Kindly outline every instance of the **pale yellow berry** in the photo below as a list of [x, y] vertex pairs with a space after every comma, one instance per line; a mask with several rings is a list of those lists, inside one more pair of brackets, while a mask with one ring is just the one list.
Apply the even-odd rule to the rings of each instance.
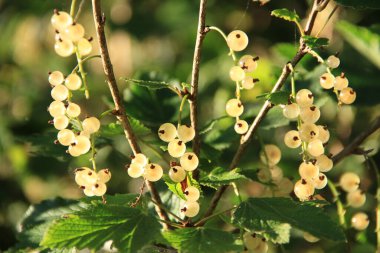
[[335, 77], [330, 73], [324, 73], [320, 78], [320, 84], [322, 88], [326, 89], [330, 89], [334, 87], [335, 79]]
[[145, 166], [144, 174], [144, 178], [149, 181], [153, 182], [157, 181], [161, 179], [163, 175], [163, 170], [161, 166], [157, 164], [151, 163]]
[[302, 89], [298, 91], [296, 95], [296, 100], [297, 104], [301, 107], [311, 106], [313, 104], [314, 98], [314, 97], [311, 91], [307, 89]]
[[60, 101], [54, 101], [49, 105], [48, 110], [49, 112], [52, 117], [64, 116], [65, 112], [66, 112], [66, 108], [64, 103]]
[[347, 104], [352, 104], [356, 99], [356, 93], [352, 88], [348, 87], [343, 89], [342, 89], [339, 94], [339, 99], [342, 103]]
[[186, 171], [180, 166], [173, 166], [169, 171], [169, 176], [172, 181], [178, 183], [184, 181], [186, 177]]
[[234, 126], [234, 129], [236, 133], [241, 134], [245, 134], [248, 130], [249, 127], [247, 122], [244, 120], [237, 120]]
[[173, 124], [169, 123], [164, 123], [159, 127], [158, 134], [159, 137], [162, 141], [169, 142], [173, 141], [177, 136], [177, 130], [175, 126]]
[[333, 69], [337, 68], [340, 64], [340, 59], [334, 55], [332, 55], [328, 57], [326, 61], [326, 62], [328, 66], [329, 67]]
[[247, 76], [242, 80], [241, 85], [242, 83], [242, 88], [249, 90], [250, 89], [254, 88], [255, 85], [258, 80], [259, 79], [254, 79], [253, 77]]
[[73, 24], [67, 27], [66, 28], [64, 32], [66, 37], [70, 40], [74, 42], [76, 42], [80, 40], [80, 39], [84, 37], [85, 31], [84, 27], [80, 24], [78, 23], [73, 23]]
[[304, 107], [301, 109], [300, 113], [300, 117], [303, 122], [308, 123], [312, 123], [310, 124], [317, 122], [320, 117], [320, 112], [319, 108], [313, 105], [312, 106]]
[[358, 208], [364, 205], [366, 200], [366, 196], [364, 192], [359, 189], [352, 191], [348, 193], [346, 197], [348, 205], [354, 207], [354, 208]]
[[192, 186], [190, 186], [186, 188], [184, 192], [183, 192], [187, 201], [196, 201], [198, 200], [200, 196], [200, 192], [197, 187]]
[[234, 51], [241, 51], [243, 50], [247, 47], [249, 40], [248, 41], [248, 36], [244, 32], [239, 30], [235, 30], [228, 34], [227, 39], [227, 43], [230, 49]]
[[102, 196], [106, 193], [107, 189], [107, 188], [106, 184], [101, 182], [98, 182], [92, 186], [92, 192], [93, 192], [95, 196]]
[[49, 82], [52, 86], [55, 86], [63, 83], [64, 79], [64, 74], [63, 76], [62, 72], [58, 71], [54, 71], [50, 73], [48, 78]]
[[234, 66], [230, 69], [229, 74], [229, 75], [232, 81], [238, 82], [243, 80], [245, 77], [245, 73], [243, 69], [238, 66]]
[[70, 145], [68, 149], [69, 154], [74, 157], [77, 157], [83, 154], [81, 149], [75, 145]]
[[292, 148], [298, 148], [301, 144], [302, 142], [299, 135], [299, 132], [294, 130], [291, 130], [287, 132], [284, 137], [284, 142], [287, 147]]
[[362, 212], [357, 212], [351, 219], [351, 226], [357, 230], [361, 231], [366, 229], [367, 228], [369, 224], [369, 220], [368, 215]]
[[306, 124], [302, 124], [299, 130], [300, 140], [308, 142], [317, 139], [319, 135], [319, 128], [314, 124], [304, 123]]
[[245, 72], [250, 73], [256, 70], [258, 65], [258, 57], [254, 57], [250, 55], [245, 55], [241, 57], [239, 61], [239, 65]]
[[312, 156], [317, 157], [323, 154], [324, 152], [324, 147], [322, 142], [318, 139], [314, 140], [312, 140], [312, 141], [308, 143], [307, 148], [308, 153]]
[[360, 182], [360, 178], [357, 174], [350, 172], [346, 172], [340, 177], [340, 181], [339, 183], [343, 190], [347, 192], [351, 192], [357, 190], [359, 186]]
[[267, 146], [266, 144], [263, 151], [261, 151], [260, 156], [261, 161], [265, 164], [268, 164], [269, 166], [273, 166], [277, 164], [278, 164], [281, 159], [281, 151], [277, 146], [272, 144], [268, 144]]
[[97, 174], [98, 178], [98, 182], [104, 183], [108, 183], [106, 182], [110, 181], [111, 177], [111, 173], [109, 169], [104, 169], [100, 170]]
[[89, 40], [84, 38], [81, 38], [77, 43], [77, 48], [81, 56], [85, 56], [91, 53], [92, 49], [92, 46]]
[[289, 119], [294, 119], [298, 117], [300, 113], [300, 109], [297, 103], [293, 103], [285, 105], [283, 109], [283, 113], [284, 117], [288, 118]]
[[93, 133], [97, 132], [100, 128], [100, 121], [95, 117], [88, 117], [90, 118], [86, 118], [82, 123], [82, 124], [84, 131], [86, 131], [92, 134]]
[[176, 137], [173, 141], [169, 142], [168, 147], [168, 153], [173, 157], [177, 158], [183, 156], [186, 150], [186, 146], [185, 143], [177, 138]]
[[131, 164], [130, 164], [127, 171], [129, 176], [133, 178], [137, 178], [143, 175], [144, 173], [144, 167], [139, 164], [133, 163]]
[[180, 163], [183, 169], [187, 171], [193, 171], [197, 168], [199, 164], [199, 160], [195, 153], [191, 152], [186, 152], [180, 159]]
[[96, 195], [94, 193], [92, 190], [92, 186], [86, 186], [88, 187], [84, 186], [81, 186], [82, 190], [83, 188], [83, 192], [87, 197], [91, 197]]
[[74, 143], [76, 149], [78, 149], [81, 154], [85, 154], [86, 153], [90, 150], [91, 147], [91, 143], [88, 137], [80, 135], [78, 136], [76, 136]]
[[310, 162], [302, 162], [299, 167], [299, 173], [301, 177], [302, 178], [307, 180], [310, 181], [313, 179], [318, 177], [319, 175], [319, 169], [314, 165]]
[[300, 179], [299, 182], [298, 180], [294, 186], [294, 192], [297, 197], [302, 201], [308, 200], [314, 193], [315, 189], [314, 186], [310, 180], [310, 182], [304, 179]]
[[341, 75], [336, 77], [335, 80], [334, 86], [336, 90], [343, 90], [343, 89], [348, 87], [349, 83], [348, 79], [345, 77], [344, 73], [341, 73]]
[[67, 88], [63, 85], [59, 84], [60, 85], [56, 85], [51, 91], [51, 95], [54, 100], [58, 101], [62, 101], [67, 99], [69, 94], [69, 92]]
[[325, 126], [318, 125], [317, 128], [318, 126], [319, 132], [318, 139], [320, 139], [324, 144], [328, 142], [330, 138], [330, 133], [327, 127]]
[[65, 85], [68, 89], [72, 90], [76, 90], [80, 89], [81, 85], [82, 85], [82, 81], [80, 77], [77, 74], [73, 73], [69, 75], [68, 75], [65, 80]]
[[323, 154], [323, 155], [318, 156], [316, 159], [316, 165], [319, 169], [322, 172], [326, 172], [330, 171], [333, 167], [333, 163], [332, 159], [331, 159], [327, 156]]
[[200, 207], [198, 202], [191, 201], [187, 201], [184, 205], [182, 209], [180, 210], [184, 212], [185, 216], [189, 217], [193, 217], [197, 215], [199, 213]]
[[63, 30], [67, 27], [71, 25], [73, 23], [73, 19], [72, 18], [67, 12], [61, 11], [56, 11], [52, 17], [51, 18], [51, 23], [54, 28], [58, 30]]
[[147, 165], [148, 161], [148, 159], [145, 155], [141, 153], [138, 153], [134, 155], [132, 159], [131, 163], [141, 165], [139, 166], [143, 166]]
[[56, 42], [54, 46], [55, 51], [59, 56], [63, 57], [67, 57], [73, 54], [74, 52], [74, 45], [71, 41], [65, 40], [60, 40]]
[[194, 139], [195, 135], [195, 131], [193, 127], [191, 126], [184, 125], [180, 125], [177, 130], [178, 136], [178, 137], [181, 141], [185, 142], [185, 143], [190, 141]]
[[239, 99], [231, 99], [227, 101], [226, 106], [226, 111], [229, 116], [234, 117], [238, 117], [242, 114], [244, 110], [244, 106], [243, 105]]
[[82, 168], [77, 168], [75, 171], [75, 182], [80, 186], [88, 186], [92, 185], [96, 183], [98, 179], [96, 172], [95, 172], [89, 168], [85, 167], [80, 167]]
[[65, 116], [57, 116], [59, 117], [55, 117], [53, 121], [54, 123], [54, 127], [58, 130], [62, 130], [66, 128], [69, 124], [69, 119]]
[[68, 129], [63, 129], [59, 131], [57, 135], [57, 139], [61, 145], [68, 146], [75, 142], [75, 135], [73, 131]]
[[328, 182], [327, 176], [322, 173], [319, 173], [318, 177], [317, 177], [313, 179], [314, 187], [317, 189], [321, 189], [325, 188]]
[[262, 239], [257, 236], [256, 234], [247, 232], [245, 234], [244, 232], [243, 239], [245, 247], [249, 250], [255, 250], [260, 244], [262, 240]]
[[81, 111], [81, 109], [79, 105], [71, 102], [71, 104], [70, 102], [66, 109], [66, 113], [69, 117], [74, 118], [78, 117], [80, 115]]

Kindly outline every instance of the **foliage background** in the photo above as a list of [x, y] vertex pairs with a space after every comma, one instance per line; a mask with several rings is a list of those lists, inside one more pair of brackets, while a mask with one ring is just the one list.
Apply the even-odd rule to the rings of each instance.
[[[0, 0], [0, 146], [0, 250], [4, 250], [15, 244], [18, 224], [29, 204], [57, 196], [68, 198], [81, 198], [81, 192], [74, 183], [72, 171], [78, 166], [89, 164], [86, 158], [73, 159], [64, 153], [64, 149], [53, 143], [56, 131], [46, 122], [50, 119], [46, 109], [51, 100], [47, 76], [49, 71], [58, 69], [68, 74], [75, 65], [74, 58], [62, 59], [53, 52], [54, 32], [50, 26], [49, 20], [54, 8], [68, 10], [71, 2], [66, 0], [40, 1]], [[178, 82], [189, 82], [197, 21], [198, 1], [182, 0], [152, 0], [140, 1], [115, 0], [103, 2], [107, 19], [109, 48], [117, 76]], [[300, 64], [297, 87], [310, 87], [319, 97], [318, 103], [322, 106], [322, 122], [328, 125], [333, 137], [329, 145], [330, 152], [335, 154], [358, 133], [366, 128], [371, 120], [379, 115], [380, 70], [380, 11], [369, 10], [361, 11], [341, 8], [320, 36], [331, 38], [331, 45], [325, 50], [319, 51], [324, 57], [339, 51], [342, 62], [340, 70], [346, 73], [352, 87], [356, 89], [358, 97], [354, 106], [337, 107], [333, 96], [318, 87], [318, 77], [323, 71], [312, 58], [308, 57]], [[294, 25], [270, 16], [271, 10], [278, 8], [294, 9], [303, 18], [307, 13], [309, 1], [273, 1], [261, 7], [255, 2], [244, 0], [209, 0], [207, 24], [217, 26], [227, 32], [237, 28], [246, 31], [250, 39], [250, 47], [244, 52], [261, 56], [257, 76], [261, 80], [253, 91], [245, 92], [243, 99], [250, 103], [246, 115], [251, 119], [263, 101], [256, 98], [259, 94], [269, 91], [279, 73], [281, 66], [289, 60], [296, 50], [298, 37]], [[228, 69], [232, 64], [225, 43], [218, 34], [210, 32], [205, 39], [200, 78], [200, 124], [205, 126], [210, 119], [225, 116], [224, 105], [227, 99], [233, 96], [234, 86], [228, 77]], [[119, 80], [129, 113], [140, 120], [155, 131], [161, 123], [176, 120], [179, 103], [179, 99], [165, 91], [154, 93]], [[114, 176], [109, 185], [109, 193], [137, 192], [140, 185], [138, 180], [130, 181], [123, 169], [131, 153], [124, 138], [115, 137], [102, 140], [98, 158], [99, 167], [110, 167]], [[224, 119], [216, 123], [213, 131], [202, 137], [209, 144], [203, 158], [213, 158], [213, 163], [201, 168], [206, 171], [212, 170], [214, 163], [227, 166], [238, 143], [238, 137], [232, 131], [232, 120]], [[95, 59], [84, 66], [89, 73], [89, 83], [92, 100], [86, 101], [79, 95], [77, 100], [88, 115], [98, 115], [110, 108], [110, 97], [102, 73], [100, 61]], [[349, 157], [328, 175], [335, 180], [342, 171], [354, 170], [362, 175], [363, 181], [361, 188], [373, 194], [376, 188], [373, 173], [364, 166], [362, 157]], [[265, 143], [278, 143], [282, 147], [283, 134], [290, 128], [282, 118], [274, 115], [265, 128], [260, 129], [260, 135]], [[374, 243], [374, 221], [367, 232], [357, 236], [354, 232], [350, 233], [356, 243], [353, 247], [353, 252], [368, 252]], [[300, 158], [295, 151], [284, 148], [281, 166], [287, 176], [297, 177], [296, 165]], [[241, 165], [242, 168], [257, 168], [260, 143], [254, 139]], [[85, 24], [88, 36], [95, 36], [89, 1], [85, 0], [79, 21]], [[377, 153], [380, 137], [378, 131], [364, 145], [375, 150], [371, 153], [379, 165], [380, 157]], [[292, 252], [305, 252], [303, 248], [311, 246], [299, 238], [284, 247]], [[310, 247], [317, 253], [326, 250], [339, 252], [339, 245], [331, 245], [326, 241]], [[320, 28], [332, 7], [328, 7], [317, 22], [316, 29]], [[362, 34], [345, 23], [338, 23], [337, 19], [365, 28]], [[363, 210], [373, 210], [375, 198], [369, 198]], [[103, 123], [115, 122], [112, 117], [105, 117]], [[145, 150], [154, 158], [154, 153], [145, 145]], [[326, 189], [321, 193], [329, 198], [329, 193]], [[247, 183], [246, 194], [252, 190]], [[349, 36], [350, 32], [357, 34], [353, 38]], [[159, 185], [164, 192], [165, 185]]]

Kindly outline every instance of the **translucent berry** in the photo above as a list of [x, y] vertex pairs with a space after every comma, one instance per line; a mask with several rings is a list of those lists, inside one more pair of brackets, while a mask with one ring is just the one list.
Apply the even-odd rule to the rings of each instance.
[[243, 69], [241, 67], [237, 66], [233, 66], [230, 70], [229, 73], [229, 75], [232, 81], [238, 82], [243, 80], [245, 77], [245, 73]]
[[306, 124], [302, 124], [299, 130], [299, 134], [302, 141], [311, 142], [309, 141], [313, 140], [317, 139], [319, 135], [319, 131], [318, 127], [314, 124], [304, 123]]
[[342, 89], [339, 94], [339, 99], [342, 103], [347, 104], [352, 104], [356, 99], [356, 93], [352, 88], [348, 87], [343, 89]]
[[178, 183], [184, 181], [186, 177], [186, 171], [180, 166], [173, 166], [169, 171], [169, 176], [173, 182], [174, 182]]
[[269, 248], [268, 243], [263, 239], [261, 239], [261, 241], [259, 245], [254, 250], [255, 253], [267, 253]]
[[183, 169], [187, 171], [193, 171], [197, 168], [199, 164], [199, 160], [195, 153], [191, 152], [186, 152], [180, 159], [180, 163]]
[[312, 156], [317, 157], [323, 154], [324, 152], [324, 147], [322, 142], [318, 139], [314, 140], [312, 140], [312, 141], [308, 143], [307, 149], [308, 153]]
[[264, 150], [260, 153], [260, 157], [261, 161], [265, 164], [268, 164], [269, 166], [273, 166], [277, 164], [281, 159], [281, 151], [277, 146], [272, 144], [267, 144], [269, 145], [265, 145]]
[[319, 132], [318, 139], [320, 139], [324, 144], [328, 142], [330, 138], [330, 134], [328, 128], [325, 126], [318, 125], [317, 128], [318, 126]]
[[173, 124], [169, 123], [165, 123], [161, 125], [158, 131], [158, 135], [161, 140], [166, 142], [170, 142], [174, 140], [176, 138], [177, 134], [177, 130], [175, 126]]
[[302, 178], [307, 180], [310, 181], [313, 179], [318, 177], [319, 175], [319, 171], [318, 167], [317, 167], [310, 162], [302, 162], [299, 167], [299, 173], [301, 177]]
[[90, 133], [86, 131], [82, 131], [78, 134], [81, 136], [84, 136], [88, 138], [92, 137], [91, 136], [91, 133]]
[[52, 17], [51, 18], [51, 23], [54, 28], [61, 31], [65, 29], [65, 28], [69, 26], [73, 23], [73, 19], [72, 18], [67, 12], [61, 11], [56, 11]]
[[368, 227], [369, 223], [369, 220], [368, 215], [362, 212], [357, 212], [351, 219], [351, 226], [357, 230], [360, 231], [364, 230]]
[[153, 182], [157, 181], [161, 179], [163, 175], [163, 170], [161, 166], [157, 164], [151, 163], [145, 166], [144, 174], [144, 178], [149, 181]]
[[330, 171], [333, 167], [333, 163], [332, 159], [331, 159], [327, 156], [323, 154], [323, 155], [318, 156], [316, 159], [316, 166], [319, 168], [320, 172], [326, 172]]
[[191, 126], [184, 125], [180, 125], [177, 130], [178, 134], [178, 138], [185, 143], [190, 141], [194, 139], [195, 135], [195, 131], [193, 127]]
[[337, 68], [340, 64], [340, 59], [334, 55], [329, 56], [326, 61], [326, 62], [329, 68], [330, 67], [332, 69], [333, 69]]
[[58, 71], [54, 71], [50, 73], [49, 74], [49, 79], [48, 77], [49, 83], [53, 86], [55, 86], [63, 83], [64, 79], [64, 74], [63, 76], [62, 72]]
[[73, 23], [73, 24], [67, 27], [66, 28], [64, 32], [66, 37], [70, 40], [74, 42], [76, 42], [80, 40], [80, 39], [84, 37], [85, 31], [84, 27], [80, 24], [78, 23]]
[[354, 208], [358, 208], [364, 205], [364, 204], [366, 200], [366, 196], [364, 192], [362, 190], [358, 189], [353, 191], [352, 191], [348, 193], [346, 197], [348, 205], [354, 207]]
[[70, 102], [66, 109], [66, 113], [69, 117], [74, 118], [78, 117], [80, 115], [81, 111], [81, 110], [80, 106], [76, 104], [71, 102], [71, 104]]
[[91, 147], [91, 143], [88, 137], [79, 135], [80, 136], [76, 136], [75, 140], [73, 145], [74, 145], [77, 150], [82, 154], [83, 154], [87, 153], [90, 149]]
[[340, 183], [339, 183], [343, 190], [347, 192], [351, 192], [357, 190], [359, 186], [360, 182], [360, 179], [358, 175], [354, 173], [350, 172], [345, 172], [340, 178]]
[[107, 188], [106, 184], [101, 182], [99, 182], [95, 183], [92, 187], [92, 192], [93, 192], [95, 196], [102, 196], [106, 193], [107, 189]]
[[324, 73], [320, 78], [320, 84], [322, 88], [326, 89], [330, 89], [334, 87], [335, 79], [334, 75], [333, 75], [330, 73]]
[[320, 239], [310, 234], [311, 233], [304, 232], [303, 235], [304, 239], [308, 242], [313, 243], [318, 242]]
[[80, 156], [81, 154], [82, 156], [82, 150], [78, 147], [74, 145], [70, 145], [68, 148], [68, 152], [71, 156], [76, 157]]
[[129, 176], [133, 178], [137, 178], [143, 175], [144, 173], [144, 167], [139, 164], [133, 163], [131, 164], [130, 164], [128, 169], [127, 171]]
[[68, 129], [63, 129], [59, 131], [57, 135], [57, 139], [61, 145], [68, 146], [74, 142], [75, 140], [75, 135], [73, 131]]
[[249, 90], [249, 89], [253, 89], [255, 85], [258, 80], [259, 79], [254, 79], [253, 77], [247, 76], [242, 80], [241, 85], [242, 83], [242, 88]]
[[265, 183], [270, 182], [272, 178], [271, 173], [267, 168], [263, 168], [263, 169], [258, 170], [257, 174], [257, 178], [258, 178], [260, 182]]
[[298, 117], [300, 113], [300, 109], [297, 103], [293, 103], [285, 105], [283, 109], [283, 113], [284, 117], [288, 118], [289, 119], [294, 119]]
[[169, 142], [168, 147], [168, 151], [171, 156], [177, 158], [183, 156], [186, 150], [186, 146], [185, 143], [177, 138], [176, 137], [173, 141]]
[[82, 123], [82, 124], [84, 131], [86, 131], [92, 134], [93, 133], [97, 132], [100, 128], [100, 121], [95, 117], [88, 117], [90, 118], [86, 118]]
[[238, 99], [231, 99], [227, 101], [226, 106], [226, 111], [228, 115], [232, 117], [236, 117], [240, 116], [243, 112], [244, 111], [244, 107], [240, 100]]
[[58, 101], [62, 101], [67, 99], [69, 94], [69, 92], [67, 88], [63, 85], [59, 84], [60, 85], [56, 85], [51, 91], [51, 95], [54, 100]]
[[63, 102], [59, 101], [54, 101], [49, 105], [48, 110], [49, 112], [52, 117], [64, 116], [65, 112], [66, 112], [66, 108]]
[[65, 116], [57, 116], [59, 117], [55, 117], [53, 121], [54, 123], [54, 127], [58, 130], [62, 130], [66, 128], [69, 124], [69, 119]]
[[83, 186], [88, 186], [92, 185], [96, 183], [98, 179], [96, 172], [95, 172], [89, 168], [85, 167], [80, 167], [82, 168], [77, 168], [75, 171], [75, 181], [78, 185]]
[[60, 40], [56, 42], [54, 46], [55, 51], [59, 56], [63, 57], [67, 57], [73, 54], [74, 52], [74, 46], [72, 42], [67, 40]]
[[328, 182], [328, 180], [325, 174], [321, 173], [319, 173], [318, 177], [317, 177], [313, 179], [314, 187], [317, 189], [321, 189], [325, 188]]
[[185, 216], [189, 217], [193, 217], [197, 215], [199, 213], [200, 207], [198, 202], [191, 201], [187, 201], [184, 205], [181, 211], [184, 212]]
[[141, 165], [139, 166], [144, 166], [148, 164], [148, 159], [145, 155], [141, 153], [138, 153], [134, 155], [132, 160], [131, 163]]
[[81, 85], [82, 85], [82, 81], [80, 77], [76, 74], [74, 73], [69, 75], [68, 75], [65, 80], [65, 84], [68, 89], [72, 90], [76, 90], [80, 89]]
[[304, 179], [300, 179], [299, 182], [298, 180], [294, 186], [294, 192], [297, 197], [302, 201], [308, 200], [314, 193], [315, 189], [314, 186], [310, 180], [310, 182]]
[[84, 38], [81, 38], [77, 43], [77, 48], [81, 56], [85, 56], [91, 53], [92, 49], [92, 46], [89, 40]]
[[307, 89], [302, 89], [298, 91], [296, 95], [296, 100], [297, 104], [301, 107], [305, 107], [313, 105], [314, 97], [311, 91]]
[[301, 144], [302, 142], [299, 135], [299, 132], [294, 130], [291, 130], [287, 132], [284, 137], [284, 142], [287, 147], [292, 148], [298, 148]]
[[343, 90], [343, 89], [348, 87], [349, 82], [347, 78], [346, 78], [344, 73], [341, 73], [341, 75], [336, 77], [335, 79], [335, 83], [334, 86], [336, 90]]
[[107, 183], [111, 178], [111, 173], [109, 169], [103, 169], [101, 170], [97, 173], [98, 177], [98, 182], [105, 183]]
[[280, 167], [276, 166], [274, 166], [269, 169], [271, 176], [273, 182], [275, 183], [279, 183], [283, 178], [283, 171]]
[[262, 241], [262, 239], [255, 234], [253, 233], [253, 234], [248, 232], [244, 233], [243, 238], [243, 239], [245, 247], [249, 250], [254, 250], [259, 246]]
[[186, 188], [184, 192], [183, 192], [185, 196], [187, 201], [196, 201], [198, 200], [200, 196], [200, 192], [199, 192], [198, 188], [197, 188], [193, 186], [190, 186]]
[[230, 49], [234, 51], [241, 51], [245, 49], [247, 47], [248, 43], [248, 36], [244, 32], [239, 30], [235, 30], [228, 34], [227, 39], [227, 43]]
[[234, 126], [234, 129], [236, 133], [240, 134], [244, 134], [248, 131], [248, 127], [249, 127], [247, 122], [244, 120], [237, 120]]
[[239, 65], [245, 72], [250, 73], [256, 70], [258, 65], [258, 57], [254, 57], [250, 55], [245, 55], [239, 59]]
[[303, 122], [308, 123], [315, 123], [320, 117], [320, 112], [319, 108], [313, 105], [312, 106], [304, 107], [301, 109], [300, 113], [300, 117]]
[[88, 187], [84, 186], [81, 186], [82, 190], [83, 188], [83, 192], [87, 197], [91, 197], [96, 195], [94, 193], [92, 190], [92, 186], [86, 186]]

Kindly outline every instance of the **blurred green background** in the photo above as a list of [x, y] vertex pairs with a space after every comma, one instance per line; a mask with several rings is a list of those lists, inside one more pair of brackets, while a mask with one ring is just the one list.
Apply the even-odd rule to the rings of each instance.
[[[54, 8], [68, 11], [71, 2], [66, 0], [0, 0], [0, 186], [0, 251], [15, 245], [18, 223], [29, 205], [52, 197], [79, 198], [83, 195], [74, 183], [72, 171], [78, 166], [90, 165], [86, 156], [75, 159], [66, 154], [64, 148], [53, 143], [57, 132], [47, 123], [50, 117], [46, 110], [51, 101], [49, 85], [47, 79], [49, 71], [60, 70], [66, 75], [76, 66], [75, 57], [59, 58], [53, 50], [54, 32], [49, 22]], [[147, 0], [143, 1], [113, 0], [103, 2], [106, 17], [109, 48], [117, 77], [129, 77], [176, 82], [189, 82], [197, 21], [198, 1], [182, 0]], [[357, 94], [355, 105], [338, 108], [333, 94], [321, 90], [318, 79], [323, 70], [312, 57], [306, 57], [297, 68], [297, 88], [308, 87], [316, 94], [322, 113], [321, 122], [329, 126], [332, 138], [327, 149], [334, 154], [359, 133], [365, 130], [371, 120], [380, 114], [380, 11], [360, 11], [340, 8], [320, 35], [331, 39], [331, 46], [318, 52], [325, 57], [340, 51], [341, 65], [335, 73], [345, 72]], [[253, 90], [244, 92], [242, 98], [246, 105], [246, 117], [251, 120], [263, 101], [255, 97], [269, 91], [279, 74], [283, 64], [290, 60], [297, 49], [298, 35], [293, 24], [270, 16], [271, 10], [278, 8], [294, 9], [302, 18], [307, 14], [310, 1], [297, 0], [272, 1], [262, 7], [256, 2], [245, 0], [208, 0], [207, 24], [217, 26], [227, 33], [235, 29], [245, 30], [251, 41], [244, 53], [260, 56], [259, 67], [255, 75], [260, 81]], [[232, 64], [225, 42], [217, 33], [209, 32], [204, 43], [200, 79], [200, 128], [211, 120], [225, 115], [224, 106], [226, 101], [233, 96], [234, 86], [227, 74]], [[159, 125], [168, 121], [176, 122], [180, 100], [174, 95], [164, 90], [153, 92], [119, 80], [129, 115], [138, 119], [155, 132]], [[123, 169], [131, 153], [124, 138], [118, 137], [99, 138], [98, 166], [111, 168], [113, 179], [109, 184], [109, 194], [139, 191], [140, 181], [130, 180]], [[351, 230], [353, 252], [371, 252], [375, 243], [374, 231], [374, 198], [369, 196], [377, 189], [372, 172], [366, 168], [361, 157], [349, 157], [328, 175], [334, 180], [345, 170], [354, 170], [363, 177], [362, 189], [369, 193], [367, 204], [362, 208], [371, 214], [371, 225], [367, 232], [358, 235]], [[224, 119], [217, 122], [213, 130], [202, 137], [204, 142], [203, 158], [212, 159], [212, 164], [204, 163], [202, 169], [208, 171], [216, 164], [227, 166], [238, 143], [238, 136], [233, 133], [233, 120]], [[103, 77], [100, 59], [94, 59], [84, 64], [88, 75], [91, 98], [88, 102], [79, 92], [74, 98], [82, 107], [83, 115], [99, 115], [110, 108], [110, 95]], [[297, 178], [297, 164], [300, 159], [296, 151], [285, 148], [282, 141], [284, 133], [292, 127], [275, 111], [259, 132], [265, 143], [277, 143], [283, 149], [283, 158], [280, 164], [288, 177]], [[300, 238], [292, 240], [290, 245], [284, 247], [291, 252], [339, 252], [339, 245], [331, 245], [325, 242], [309, 245]], [[86, 35], [96, 37], [91, 11], [90, 1], [84, 0], [79, 20], [86, 28]], [[255, 138], [241, 164], [242, 169], [257, 166], [259, 143]], [[379, 165], [380, 156], [376, 154], [379, 147], [380, 133], [376, 132], [363, 146], [375, 149], [371, 154]], [[333, 7], [333, 2], [317, 19], [314, 34], [321, 28]], [[150, 148], [151, 144], [142, 137], [143, 150], [159, 162]], [[107, 116], [102, 119], [103, 124], [115, 122], [113, 117]], [[94, 39], [94, 53], [99, 52]], [[320, 194], [329, 197], [328, 189]], [[183, 116], [189, 115], [187, 107]], [[165, 190], [165, 185], [159, 185], [160, 189]]]

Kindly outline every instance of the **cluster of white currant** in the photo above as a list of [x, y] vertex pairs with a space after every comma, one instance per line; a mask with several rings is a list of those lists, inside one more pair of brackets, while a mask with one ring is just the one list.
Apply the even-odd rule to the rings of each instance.
[[[190, 173], [196, 169], [199, 164], [199, 160], [196, 154], [192, 152], [186, 152], [186, 143], [192, 141], [195, 135], [195, 131], [193, 127], [185, 125], [178, 125], [177, 129], [172, 123], [163, 123], [158, 130], [158, 135], [161, 140], [168, 143], [168, 153], [174, 158], [179, 158], [179, 162], [172, 162], [171, 167], [168, 174], [171, 180], [176, 183], [180, 183], [187, 180], [187, 173]], [[186, 202], [181, 210], [187, 217], [194, 217], [199, 213], [200, 207], [198, 202], [197, 202], [200, 196], [200, 192], [198, 188], [190, 185], [184, 191]]]
[[252, 233], [246, 232], [243, 236], [243, 241], [245, 246], [245, 250], [244, 253], [266, 253], [268, 250], [268, 244], [265, 238], [263, 238], [259, 237], [256, 233]]
[[[235, 131], [239, 134], [245, 134], [248, 130], [248, 123], [244, 120], [239, 119], [245, 109], [240, 99], [240, 89], [246, 89], [248, 90], [254, 88], [255, 84], [258, 80], [253, 77], [252, 74], [257, 68], [259, 58], [249, 55], [245, 55], [241, 57], [237, 64], [231, 68], [229, 73], [231, 80], [236, 83], [236, 98], [231, 99], [227, 101], [226, 106], [226, 111], [229, 116], [236, 118], [236, 122], [234, 127]], [[229, 47], [232, 51], [242, 51], [247, 47], [248, 43], [248, 36], [244, 32], [239, 30], [235, 30], [230, 33], [227, 37], [227, 43]]]
[[127, 171], [129, 176], [133, 178], [137, 178], [142, 176], [147, 180], [153, 182], [157, 181], [161, 179], [163, 175], [163, 169], [159, 164], [153, 163], [149, 163], [149, 159], [143, 154], [141, 153], [132, 156], [131, 164], [128, 167]]
[[[356, 208], [362, 207], [366, 201], [366, 196], [363, 191], [359, 189], [360, 181], [360, 177], [356, 174], [352, 172], [345, 172], [340, 178], [339, 184], [342, 189], [347, 193], [346, 198], [347, 205]], [[352, 227], [358, 230], [365, 230], [369, 224], [369, 220], [368, 215], [363, 212], [358, 212], [352, 217], [351, 222]]]
[[74, 21], [71, 15], [66, 12], [62, 11], [55, 10], [53, 15], [51, 18], [51, 23], [56, 32], [54, 49], [57, 54], [62, 57], [67, 57], [71, 55], [75, 52], [78, 52], [80, 56], [85, 56], [91, 53], [92, 50], [91, 39], [84, 38], [85, 34], [85, 30], [82, 25]]
[[336, 93], [340, 104], [351, 104], [355, 101], [356, 97], [356, 92], [350, 87], [348, 87], [349, 83], [348, 79], [343, 72], [338, 76], [335, 77], [331, 72], [330, 69], [336, 69], [340, 64], [340, 59], [334, 55], [330, 55], [326, 61], [328, 67], [327, 72], [321, 75], [320, 80], [320, 85], [325, 89], [329, 89], [333, 88], [335, 93]]
[[83, 191], [85, 195], [90, 197], [93, 196], [102, 196], [106, 193], [107, 189], [106, 183], [111, 179], [111, 172], [107, 169], [103, 169], [97, 172], [86, 167], [80, 167], [82, 168], [77, 168], [75, 171], [75, 180], [76, 182], [80, 187]]

